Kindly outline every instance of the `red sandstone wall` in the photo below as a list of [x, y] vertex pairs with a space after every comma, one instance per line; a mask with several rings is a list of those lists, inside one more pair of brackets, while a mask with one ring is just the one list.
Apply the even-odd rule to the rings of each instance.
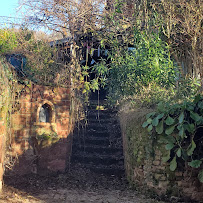
[[[12, 132], [13, 136], [12, 143], [12, 156], [18, 156], [18, 162], [12, 172], [19, 174], [32, 173], [30, 172], [39, 173], [44, 173], [60, 171], [65, 171], [71, 151], [72, 137], [71, 133], [72, 129], [72, 125], [70, 121], [70, 115], [69, 111], [70, 107], [70, 90], [66, 88], [42, 86], [33, 84], [29, 87], [19, 86], [22, 90], [14, 108], [11, 121], [12, 125]], [[51, 107], [51, 121], [45, 123], [39, 122], [39, 111], [41, 106], [46, 103]]]

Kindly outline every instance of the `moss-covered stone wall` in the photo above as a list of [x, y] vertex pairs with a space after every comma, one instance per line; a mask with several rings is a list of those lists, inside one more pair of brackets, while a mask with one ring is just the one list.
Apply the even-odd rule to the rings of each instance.
[[11, 73], [5, 63], [3, 63], [3, 60], [0, 60], [0, 192], [2, 188], [3, 177], [4, 171], [4, 163], [6, 151], [6, 144], [8, 137], [10, 133], [9, 129], [10, 123], [10, 114], [12, 106], [11, 104], [12, 96], [12, 82], [9, 82], [9, 79], [8, 79], [11, 75]]
[[198, 171], [191, 168], [187, 166], [183, 165], [182, 168], [178, 168], [175, 172], [170, 171], [169, 164], [162, 161], [162, 157], [166, 156], [167, 152], [163, 146], [157, 141], [152, 139], [146, 129], [142, 128], [142, 125], [145, 119], [145, 115], [154, 110], [146, 109], [139, 109], [131, 111], [120, 111], [120, 120], [122, 132], [124, 148], [126, 174], [129, 182], [132, 184], [148, 190], [159, 195], [179, 198], [183, 200], [190, 200], [203, 201], [203, 184], [199, 182], [197, 177]]

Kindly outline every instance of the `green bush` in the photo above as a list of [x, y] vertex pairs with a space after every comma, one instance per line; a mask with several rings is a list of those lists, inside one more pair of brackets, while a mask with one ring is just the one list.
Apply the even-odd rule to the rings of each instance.
[[4, 54], [9, 52], [16, 48], [18, 44], [17, 39], [17, 37], [15, 31], [11, 29], [10, 30], [8, 29], [0, 29], [0, 54]]

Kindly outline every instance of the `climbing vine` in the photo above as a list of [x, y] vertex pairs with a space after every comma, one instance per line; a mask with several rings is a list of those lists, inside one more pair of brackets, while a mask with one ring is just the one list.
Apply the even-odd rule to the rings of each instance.
[[[170, 162], [170, 170], [174, 172], [183, 159], [190, 166], [194, 168], [198, 168], [202, 165], [203, 159], [202, 147], [203, 143], [203, 95], [197, 95], [193, 101], [185, 101], [179, 105], [179, 103], [171, 105], [168, 103], [164, 104], [160, 103], [157, 108], [157, 111], [149, 113], [146, 117], [146, 121], [143, 123], [142, 127], [146, 128], [153, 138], [157, 139], [160, 143], [164, 144], [168, 154], [166, 157], [163, 157], [163, 161]], [[201, 183], [203, 181], [203, 170], [200, 170], [198, 177]]]

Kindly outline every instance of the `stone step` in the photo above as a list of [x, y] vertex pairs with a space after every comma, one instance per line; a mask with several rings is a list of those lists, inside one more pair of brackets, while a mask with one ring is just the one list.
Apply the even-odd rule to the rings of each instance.
[[99, 136], [103, 137], [107, 137], [108, 134], [109, 136], [109, 132], [107, 128], [103, 128], [102, 130], [102, 128], [96, 129], [91, 128], [87, 128], [85, 134], [85, 136], [93, 136], [98, 137]]
[[103, 118], [98, 118], [92, 117], [94, 118], [88, 118], [87, 122], [88, 120], [88, 123], [95, 124], [93, 123], [103, 124], [107, 124], [111, 122], [113, 120], [110, 118], [105, 118], [107, 117]]
[[99, 105], [100, 110], [96, 110], [98, 107], [98, 101], [94, 100], [95, 101], [90, 101], [90, 105], [88, 106], [86, 114], [87, 118], [83, 123], [83, 125], [79, 125], [78, 129], [74, 130], [73, 144], [72, 157], [72, 161], [76, 163], [80, 163], [91, 170], [99, 173], [110, 174], [124, 174], [124, 160], [123, 153], [122, 144], [117, 145], [118, 139], [121, 139], [120, 128], [119, 123], [117, 119], [117, 110], [113, 109], [108, 109], [107, 105], [105, 105], [105, 102], [100, 102]]
[[75, 160], [76, 160], [84, 164], [88, 164], [99, 165], [97, 164], [105, 165], [120, 164], [118, 163], [123, 164], [123, 160], [124, 158], [123, 156], [109, 155], [98, 154], [82, 152], [78, 152], [74, 153], [73, 151], [72, 159]]
[[[95, 145], [106, 146], [108, 147], [110, 143], [109, 140], [109, 138], [107, 137], [91, 136], [85, 136], [84, 139], [80, 139], [79, 142], [83, 144], [84, 144], [84, 146], [87, 144], [91, 145]], [[77, 145], [78, 139], [75, 144]]]
[[109, 111], [94, 111], [92, 110], [88, 112], [87, 117], [88, 121], [90, 119], [100, 119], [113, 118], [114, 114], [116, 115], [116, 113], [112, 113]]
[[73, 155], [77, 154], [77, 156], [79, 155], [81, 156], [88, 154], [96, 156], [96, 157], [101, 155], [101, 156], [118, 157], [123, 157], [123, 150], [120, 148], [115, 148], [102, 146], [92, 145], [85, 146], [81, 144], [76, 145], [78, 146], [73, 146]]
[[87, 152], [92, 153], [96, 152], [97, 153], [112, 154], [112, 153], [117, 155], [121, 155], [123, 154], [123, 150], [122, 148], [118, 148], [107, 146], [109, 147], [94, 145], [87, 145], [87, 143], [84, 147], [84, 150]]
[[114, 164], [106, 166], [99, 164], [95, 166], [96, 165], [87, 164], [84, 166], [92, 171], [100, 174], [113, 175], [119, 176], [119, 175], [123, 176], [125, 173], [124, 164], [120, 165], [116, 164]]
[[87, 126], [87, 131], [85, 132], [90, 132], [95, 133], [100, 132], [98, 133], [104, 132], [108, 133], [108, 126], [106, 125], [95, 124], [91, 124]]

